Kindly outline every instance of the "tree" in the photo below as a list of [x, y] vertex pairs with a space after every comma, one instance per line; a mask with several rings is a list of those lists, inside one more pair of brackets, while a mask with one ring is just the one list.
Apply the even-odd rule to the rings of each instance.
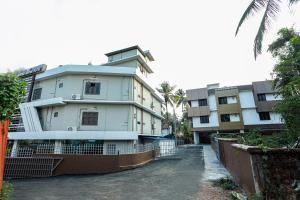
[[4, 74], [0, 74], [0, 199], [2, 199], [4, 193], [2, 189], [3, 181], [4, 164], [6, 151], [9, 121], [21, 101], [21, 99], [25, 93], [25, 88], [26, 84], [23, 80], [19, 78], [13, 73], [8, 73]]
[[182, 108], [182, 112], [183, 110], [185, 97], [186, 97], [185, 91], [182, 89], [178, 89], [175, 93], [174, 97], [176, 100], [176, 105], [177, 109], [181, 104]]
[[0, 122], [2, 122], [6, 120], [10, 120], [11, 117], [21, 101], [22, 98], [25, 93], [25, 89], [26, 83], [21, 79], [14, 74], [16, 73], [7, 73], [5, 74], [0, 74]]
[[[172, 94], [176, 86], [172, 86], [166, 81], [164, 82], [159, 85], [160, 87], [161, 88], [156, 88], [157, 91], [163, 96], [166, 108], [166, 112], [168, 113], [168, 104], [172, 104], [172, 103], [171, 99], [173, 94]], [[167, 116], [166, 115], [168, 121], [168, 114]]]
[[300, 69], [300, 37], [299, 33], [292, 28], [282, 28], [278, 33], [278, 37], [273, 43], [269, 45], [268, 51], [271, 52], [273, 57], [277, 59], [277, 62], [275, 66], [273, 72], [274, 78], [274, 87], [282, 97], [284, 99], [276, 104], [275, 108], [283, 117], [285, 121], [285, 125], [288, 131], [287, 138], [287, 142], [291, 143], [295, 141], [300, 135]]
[[[256, 60], [257, 54], [261, 54], [262, 49], [262, 45], [263, 39], [265, 32], [269, 29], [272, 18], [273, 19], [276, 17], [280, 10], [280, 5], [282, 1], [280, 0], [252, 0], [250, 4], [244, 12], [238, 24], [235, 35], [237, 35], [239, 30], [241, 26], [247, 18], [251, 15], [253, 15], [258, 12], [264, 9], [264, 13], [257, 32], [254, 42], [254, 56]], [[287, 0], [287, 1], [290, 5], [290, 6], [294, 4], [300, 0]]]

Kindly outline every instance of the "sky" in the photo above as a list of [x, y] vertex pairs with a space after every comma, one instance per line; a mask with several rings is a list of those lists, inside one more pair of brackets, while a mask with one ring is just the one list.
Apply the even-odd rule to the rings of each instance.
[[190, 0], [70, 0], [0, 0], [0, 72], [22, 68], [27, 68], [42, 64], [47, 64], [49, 69], [65, 64], [87, 64], [91, 62], [95, 65], [105, 63], [107, 60], [104, 54], [108, 52], [134, 45], [138, 45], [145, 50], [150, 50], [156, 60], [151, 64], [154, 71], [150, 80], [156, 86], [163, 81], [167, 81], [172, 85], [185, 89], [204, 87], [208, 84], [219, 83], [223, 86], [250, 84], [255, 81], [270, 79], [270, 74], [276, 61], [266, 51], [267, 46], [276, 38], [276, 33], [280, 28], [293, 26], [299, 30], [300, 18], [300, 3], [290, 8], [283, 2], [281, 12], [265, 37], [263, 54], [255, 61], [253, 54], [253, 41], [258, 28], [262, 13], [250, 18], [242, 27], [236, 38], [234, 34], [238, 21], [251, 0], [218, 0], [212, 1]]

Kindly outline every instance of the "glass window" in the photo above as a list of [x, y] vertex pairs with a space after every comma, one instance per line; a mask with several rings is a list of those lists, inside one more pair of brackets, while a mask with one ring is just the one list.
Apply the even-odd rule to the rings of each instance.
[[209, 123], [209, 116], [200, 116], [200, 123]]
[[259, 112], [259, 116], [260, 120], [270, 120], [270, 113], [268, 112]]
[[82, 115], [82, 125], [88, 125], [97, 126], [98, 124], [98, 112], [83, 112]]
[[63, 83], [59, 83], [59, 88], [63, 88]]
[[228, 114], [221, 114], [221, 122], [230, 122], [230, 115]]
[[228, 104], [227, 99], [227, 97], [219, 97], [218, 100], [219, 100], [219, 104]]
[[33, 93], [32, 100], [36, 100], [41, 98], [41, 96], [42, 88], [37, 88], [39, 89], [34, 89]]
[[266, 95], [264, 94], [257, 94], [258, 100], [259, 101], [266, 101]]
[[54, 117], [58, 117], [58, 112], [54, 112]]
[[207, 99], [200, 99], [198, 100], [199, 106], [207, 106]]
[[100, 90], [101, 84], [98, 82], [86, 82], [85, 89], [85, 94], [88, 95], [98, 95], [100, 94]]

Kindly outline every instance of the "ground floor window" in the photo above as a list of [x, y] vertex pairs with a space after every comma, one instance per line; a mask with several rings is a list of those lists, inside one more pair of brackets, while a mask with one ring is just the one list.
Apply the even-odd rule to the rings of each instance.
[[107, 152], [105, 152], [109, 155], [115, 155], [116, 153], [116, 144], [107, 144]]

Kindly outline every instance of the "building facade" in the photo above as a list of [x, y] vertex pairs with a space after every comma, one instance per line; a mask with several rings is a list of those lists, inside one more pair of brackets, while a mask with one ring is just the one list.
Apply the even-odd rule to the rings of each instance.
[[9, 139], [14, 146], [20, 145], [25, 142], [38, 143], [55, 143], [55, 145], [68, 144], [98, 144], [109, 145], [111, 149], [118, 150], [118, 145], [127, 145], [131, 146], [139, 143], [143, 143], [145, 137], [150, 136], [152, 137], [161, 136], [161, 109], [163, 100], [155, 91], [147, 79], [153, 72], [150, 66], [150, 62], [154, 60], [149, 51], [144, 51], [137, 46], [127, 48], [106, 54], [108, 58], [108, 62], [101, 65], [64, 65], [36, 74], [29, 93], [29, 99], [20, 105], [20, 113], [21, 119], [19, 124], [14, 124], [18, 129], [10, 129], [9, 135]]
[[272, 81], [260, 81], [258, 82], [254, 82], [250, 85], [245, 85], [229, 87], [220, 87], [219, 84], [211, 84], [204, 88], [187, 90], [187, 100], [189, 104], [188, 112], [188, 116], [191, 120], [192, 124], [192, 130], [194, 133], [194, 143], [209, 142], [209, 137], [211, 133], [243, 133], [256, 128], [263, 132], [276, 132], [282, 130], [283, 122], [282, 116], [274, 111], [275, 102], [281, 99], [281, 96], [276, 93], [272, 88]]

